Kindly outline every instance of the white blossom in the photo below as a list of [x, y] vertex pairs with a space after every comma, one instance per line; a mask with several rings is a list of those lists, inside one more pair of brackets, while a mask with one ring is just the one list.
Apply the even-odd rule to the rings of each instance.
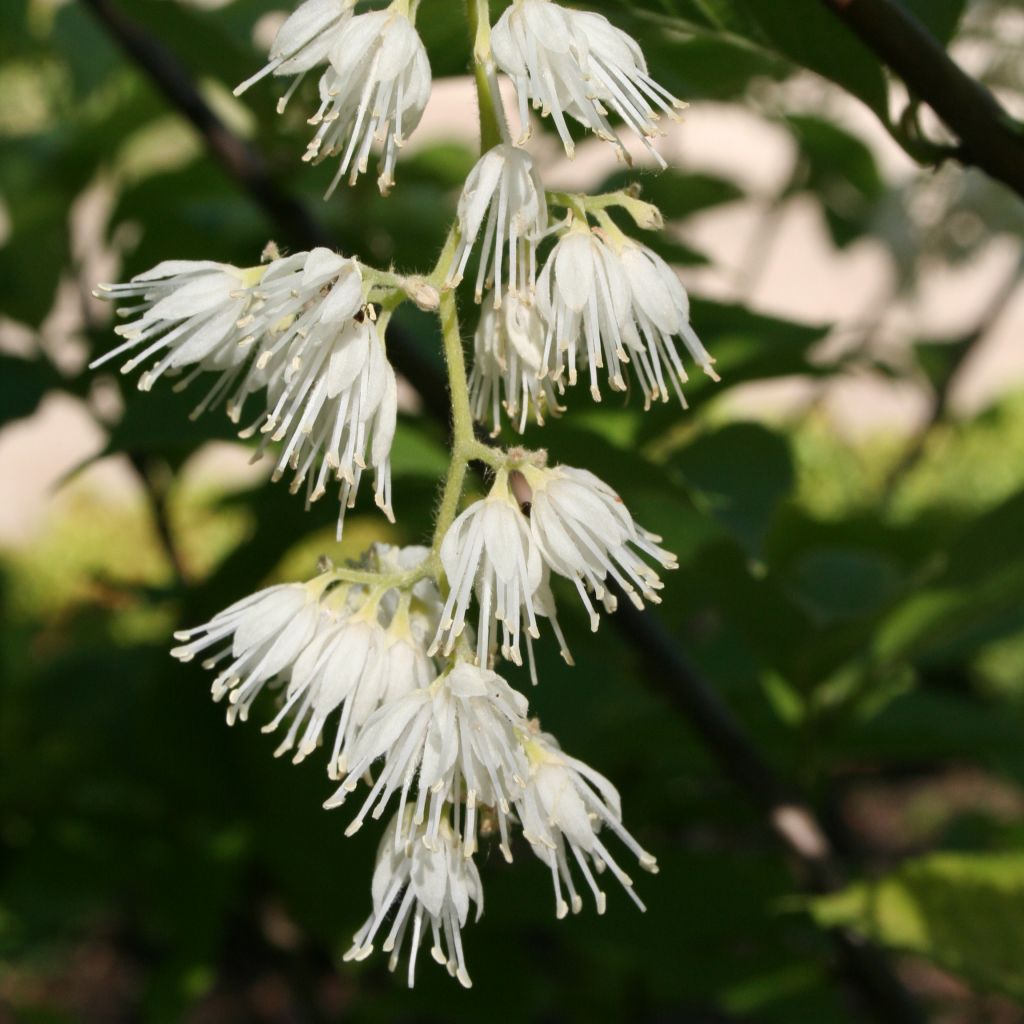
[[470, 399], [475, 418], [482, 423], [490, 417], [493, 437], [500, 433], [501, 409], [505, 410], [514, 427], [520, 432], [524, 430], [531, 411], [537, 424], [543, 425], [545, 411], [557, 416], [563, 411], [559, 403], [555, 384], [543, 362], [545, 327], [533, 303], [510, 292], [498, 309], [493, 294], [488, 295], [482, 306], [474, 343], [474, 359], [469, 381]]
[[494, 305], [500, 307], [503, 300], [503, 289], [525, 296], [533, 292], [536, 275], [536, 245], [548, 226], [546, 196], [530, 156], [525, 150], [504, 142], [494, 147], [483, 155], [471, 171], [459, 200], [457, 212], [459, 237], [446, 287], [454, 287], [462, 280], [470, 255], [483, 227], [484, 232], [476, 282], [476, 301], [481, 301], [485, 286], [493, 280], [495, 290]]
[[356, 736], [370, 715], [382, 702], [387, 691], [386, 633], [377, 619], [377, 602], [350, 602], [349, 588], [341, 585], [327, 598], [319, 619], [317, 632], [295, 661], [285, 690], [283, 703], [277, 715], [262, 731], [271, 732], [290, 716], [291, 722], [287, 734], [274, 753], [279, 756], [294, 749], [293, 763], [299, 763], [318, 748], [328, 718], [340, 709], [328, 765], [328, 775], [334, 779], [342, 778], [347, 755]]
[[306, 485], [306, 507], [324, 495], [330, 480], [340, 481], [338, 535], [340, 540], [346, 508], [353, 508], [364, 468], [375, 469], [375, 501], [392, 523], [390, 451], [397, 423], [397, 382], [370, 311], [365, 312], [324, 333], [297, 333], [285, 359], [279, 360], [267, 383], [268, 404], [265, 412], [242, 436], [262, 432], [261, 453], [270, 441], [284, 442], [271, 478], [278, 481], [289, 467], [293, 471], [292, 494]]
[[598, 629], [599, 616], [590, 599], [591, 592], [611, 612], [616, 602], [605, 586], [609, 576], [618, 584], [636, 606], [642, 608], [644, 599], [657, 603], [660, 599], [657, 592], [663, 585], [657, 573], [641, 558], [641, 554], [670, 570], [679, 565], [674, 555], [658, 546], [661, 538], [645, 530], [636, 523], [618, 494], [591, 472], [568, 466], [548, 468], [524, 465], [519, 470], [531, 491], [530, 530], [534, 544], [549, 568], [573, 582], [590, 616], [592, 629]]
[[329, 65], [319, 81], [320, 107], [309, 122], [318, 128], [303, 159], [316, 164], [331, 156], [341, 156], [340, 167], [328, 191], [328, 196], [347, 173], [352, 184], [367, 170], [369, 155], [375, 143], [383, 147], [378, 184], [385, 195], [394, 183], [394, 169], [398, 150], [422, 118], [431, 90], [431, 69], [424, 45], [408, 17], [394, 6], [355, 16], [343, 23], [329, 52]]
[[[644, 911], [644, 905], [634, 891], [632, 880], [620, 867], [600, 837], [601, 828], [606, 828], [615, 834], [635, 856], [643, 869], [656, 874], [656, 859], [644, 850], [622, 824], [621, 802], [618, 792], [605, 777], [582, 762], [563, 753], [549, 734], [536, 734], [524, 744], [530, 763], [530, 775], [516, 806], [525, 838], [529, 841], [535, 853], [551, 870], [558, 918], [563, 918], [570, 910], [577, 914], [583, 905], [575, 886], [566, 851], [571, 853], [595, 899], [598, 913], [605, 913], [606, 896], [599, 886], [593, 869], [600, 873], [607, 867], [639, 908]], [[563, 897], [562, 884], [568, 889], [569, 901]]]
[[[501, 835], [500, 848], [507, 859], [511, 859], [508, 837], [508, 811], [525, 778], [526, 761], [518, 738], [526, 729], [527, 700], [494, 672], [461, 661], [425, 689], [419, 689], [383, 706], [368, 719], [350, 755], [350, 776], [324, 806], [340, 806], [379, 757], [385, 759], [369, 794], [345, 834], [351, 835], [361, 827], [368, 812], [379, 818], [394, 794], [399, 793], [399, 820], [406, 821], [406, 807], [411, 806], [411, 824], [422, 827], [422, 841], [432, 846], [438, 843], [445, 803], [465, 808], [465, 823], [459, 823], [467, 857], [475, 848], [478, 805], [495, 808]], [[396, 848], [411, 839], [409, 829], [400, 825], [395, 836]]]
[[389, 969], [393, 972], [398, 965], [407, 934], [410, 938], [408, 954], [408, 985], [414, 986], [417, 955], [428, 928], [432, 937], [431, 956], [465, 987], [471, 986], [462, 946], [461, 931], [467, 922], [471, 903], [476, 905], [476, 921], [483, 914], [483, 893], [481, 881], [473, 858], [464, 855], [459, 836], [444, 814], [434, 834], [428, 843], [423, 824], [415, 825], [409, 820], [413, 811], [409, 808], [398, 814], [388, 827], [379, 846], [372, 884], [372, 913], [354, 937], [353, 945], [344, 957], [345, 961], [366, 959], [372, 952], [374, 940], [394, 910], [382, 949], [390, 954]]
[[481, 666], [489, 664], [491, 647], [501, 626], [501, 655], [519, 665], [523, 664], [520, 646], [524, 631], [528, 643], [539, 636], [538, 616], [549, 616], [567, 661], [572, 662], [557, 621], [540, 552], [533, 539], [529, 525], [511, 488], [507, 471], [501, 469], [487, 497], [473, 504], [457, 517], [442, 539], [441, 560], [450, 588], [433, 648], [449, 653], [464, 630], [471, 599], [475, 592], [478, 605], [476, 660]]
[[662, 112], [672, 117], [685, 106], [650, 77], [641, 49], [632, 37], [611, 25], [602, 15], [568, 9], [548, 0], [515, 0], [492, 29], [491, 44], [497, 66], [515, 82], [524, 132], [528, 125], [528, 103], [552, 116], [568, 156], [575, 154], [565, 115], [573, 117], [603, 139], [613, 142], [625, 160], [628, 154], [608, 121], [609, 111], [617, 114], [640, 138], [661, 166], [667, 166], [650, 141], [663, 133], [657, 125]]
[[198, 654], [218, 645], [220, 649], [203, 661], [203, 668], [212, 669], [227, 660], [227, 665], [220, 669], [211, 687], [215, 702], [228, 697], [228, 724], [247, 719], [252, 703], [270, 680], [289, 670], [316, 634], [320, 615], [320, 600], [332, 580], [325, 575], [307, 582], [272, 586], [236, 602], [202, 626], [175, 633], [182, 645], [172, 650], [172, 655], [183, 662], [189, 662]]
[[624, 335], [631, 356], [630, 361], [648, 403], [659, 398], [663, 401], [669, 401], [668, 380], [682, 405], [686, 408], [686, 401], [680, 386], [688, 377], [673, 340], [676, 336], [681, 337], [690, 355], [712, 380], [720, 379], [713, 368], [714, 362], [690, 324], [688, 295], [677, 275], [665, 261], [650, 249], [632, 240], [626, 240], [619, 249], [618, 256], [629, 286], [631, 313]]
[[204, 370], [219, 371], [233, 380], [250, 355], [252, 336], [244, 320], [252, 300], [251, 286], [262, 274], [262, 267], [246, 270], [213, 261], [164, 261], [126, 284], [100, 285], [96, 296], [120, 303], [137, 300], [137, 304], [118, 308], [118, 314], [136, 318], [114, 328], [124, 342], [89, 364], [94, 369], [129, 352], [134, 354], [121, 366], [121, 373], [130, 373], [143, 362], [159, 355], [157, 362], [140, 377], [139, 389], [148, 391], [166, 371], [198, 366]]
[[625, 337], [631, 308], [629, 284], [620, 261], [598, 235], [578, 221], [558, 242], [552, 251], [538, 280], [537, 306], [547, 325], [542, 365], [557, 367], [556, 374], [567, 368], [569, 385], [575, 385], [579, 366], [589, 368], [591, 395], [600, 401], [599, 370], [605, 369], [612, 390], [623, 391], [627, 388], [622, 368], [629, 360]]
[[[217, 675], [213, 687], [215, 701], [229, 696], [228, 724], [247, 720], [254, 701], [267, 686], [279, 691], [279, 711], [262, 732], [275, 732], [286, 720], [291, 723], [274, 756], [294, 751], [293, 762], [298, 764], [319, 747], [329, 720], [337, 712], [327, 774], [338, 781], [346, 771], [348, 754], [363, 725], [377, 708], [435, 680], [438, 669], [426, 652], [426, 642], [436, 628], [441, 600], [433, 581], [425, 577], [406, 589], [346, 583], [333, 570], [306, 583], [273, 586], [224, 610], [202, 627], [176, 634], [185, 643], [171, 652], [183, 662], [223, 641], [223, 650], [202, 664], [211, 669], [229, 655], [233, 661]], [[365, 559], [371, 570], [384, 575], [416, 568], [430, 555], [424, 547], [396, 548], [375, 544]]]
[[579, 369], [588, 371], [593, 399], [600, 400], [600, 370], [605, 371], [611, 390], [626, 391], [625, 368], [631, 367], [647, 407], [656, 400], [668, 401], [670, 383], [684, 408], [686, 404], [680, 384], [689, 379], [673, 339], [680, 336], [690, 354], [707, 375], [718, 381], [711, 358], [689, 323], [689, 297], [674, 271], [652, 250], [619, 233], [590, 229], [578, 221], [556, 244], [538, 280], [537, 305], [546, 325], [542, 365], [559, 380], [564, 372], [570, 386], [577, 382]]
[[283, 106], [306, 72], [326, 62], [330, 50], [335, 43], [341, 28], [351, 16], [356, 0], [305, 0], [282, 24], [270, 48], [267, 64], [258, 72], [235, 89], [234, 94], [238, 97], [254, 84], [269, 74], [277, 76], [294, 75], [300, 76], [282, 102]]

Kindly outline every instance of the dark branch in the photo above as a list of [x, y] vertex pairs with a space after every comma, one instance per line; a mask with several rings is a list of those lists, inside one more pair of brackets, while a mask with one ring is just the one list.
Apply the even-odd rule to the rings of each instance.
[[[804, 888], [815, 895], [838, 891], [845, 883], [845, 873], [826, 830], [804, 798], [780, 778], [713, 689], [680, 650], [660, 619], [649, 611], [639, 612], [624, 594], [618, 592], [618, 612], [612, 617], [629, 644], [647, 663], [646, 677], [658, 686], [667, 700], [688, 720], [724, 774], [764, 814], [770, 826], [795, 863]], [[885, 1024], [916, 1024], [924, 1018], [878, 948], [847, 928], [834, 928], [829, 930], [837, 951], [841, 973], [872, 1017]]]
[[[662, 624], [651, 612], [640, 613], [622, 594], [615, 621], [629, 645], [651, 661], [650, 679], [660, 681], [669, 700], [688, 720], [724, 772], [747, 798], [764, 812], [773, 831], [798, 864], [805, 888], [812, 893], [832, 892], [843, 885], [843, 873], [830, 842], [811, 808], [780, 779], [711, 688], [685, 659]], [[205, 104], [186, 72], [171, 54], [113, 8], [108, 0], [83, 0], [174, 106], [193, 122], [224, 169], [295, 243], [306, 248], [319, 244], [332, 245], [328, 234], [296, 199], [286, 195], [270, 180], [262, 156], [232, 133]], [[878, 949], [844, 928], [831, 930], [843, 973], [868, 1011], [883, 1024], [915, 1024], [922, 1018]], [[432, 418], [447, 427], [449, 410], [443, 383], [435, 367], [392, 327], [389, 333], [389, 356], [429, 402], [424, 402]]]
[[894, 72], [902, 78], [913, 95], [927, 103], [960, 141], [953, 154], [963, 163], [976, 166], [1024, 197], [1024, 125], [1014, 119], [985, 87], [962, 70], [928, 31], [903, 7], [888, 0], [820, 0], [840, 19]]

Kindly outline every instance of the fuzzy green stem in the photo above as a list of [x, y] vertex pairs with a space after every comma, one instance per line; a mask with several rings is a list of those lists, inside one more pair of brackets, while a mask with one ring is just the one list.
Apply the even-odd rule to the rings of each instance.
[[488, 68], [493, 62], [490, 47], [490, 16], [488, 0], [466, 0], [466, 12], [473, 43], [474, 73], [478, 98], [481, 144], [481, 154], [486, 152], [506, 139], [508, 131], [499, 116]]
[[393, 588], [401, 589], [408, 587], [433, 573], [433, 567], [429, 558], [413, 569], [398, 573], [381, 573], [368, 570], [360, 570], [341, 567], [330, 570], [329, 575], [346, 583], [372, 586], [383, 591]]
[[435, 526], [433, 547], [436, 553], [444, 536], [454, 520], [463, 491], [469, 460], [477, 455], [474, 450], [478, 445], [473, 428], [473, 419], [455, 295], [451, 290], [442, 294], [440, 309], [440, 319], [452, 410], [452, 457]]

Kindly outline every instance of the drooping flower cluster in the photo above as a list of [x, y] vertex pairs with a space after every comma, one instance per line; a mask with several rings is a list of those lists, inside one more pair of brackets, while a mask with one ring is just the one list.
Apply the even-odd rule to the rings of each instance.
[[431, 71], [426, 51], [409, 16], [409, 3], [394, 3], [385, 10], [353, 15], [356, 0], [307, 0], [283, 24], [271, 48], [269, 61], [262, 70], [235, 89], [236, 96], [267, 75], [299, 75], [277, 107], [282, 111], [308, 71], [326, 64], [318, 83], [320, 106], [308, 122], [317, 128], [303, 159], [316, 164], [336, 155], [342, 159], [328, 193], [328, 197], [346, 174], [352, 184], [368, 169], [369, 155], [375, 145], [383, 148], [377, 185], [385, 195], [394, 184], [394, 172], [398, 151], [421, 119], [431, 92]]
[[638, 43], [597, 13], [576, 11], [547, 0], [515, 0], [492, 30], [492, 47], [497, 64], [515, 83], [523, 128], [528, 133], [528, 104], [551, 116], [568, 155], [572, 157], [575, 147], [566, 122], [567, 114], [602, 138], [615, 144], [624, 160], [629, 155], [608, 121], [610, 110], [638, 135], [661, 166], [667, 166], [650, 141], [663, 133], [657, 124], [662, 113], [674, 118], [685, 105], [660, 86], [649, 74]]
[[[473, 416], [500, 434], [503, 409], [517, 430], [561, 414], [564, 390], [585, 375], [593, 395], [637, 385], [647, 406], [681, 391], [687, 375], [676, 342], [713, 378], [712, 360], [690, 325], [688, 296], [673, 271], [654, 251], [623, 234], [607, 210], [620, 207], [644, 229], [660, 226], [660, 214], [628, 191], [595, 198], [545, 193], [525, 143], [531, 104], [550, 117], [571, 156], [570, 117], [627, 153], [608, 120], [615, 114], [653, 150], [661, 116], [683, 107], [650, 77], [638, 44], [598, 15], [563, 8], [552, 0], [513, 0], [495, 27], [480, 25], [475, 49], [481, 104], [493, 103], [498, 67], [516, 86], [524, 135], [513, 142], [500, 107], [481, 109], [489, 146], [464, 183], [445, 253], [430, 277], [407, 278], [370, 268], [323, 248], [282, 257], [271, 249], [266, 263], [247, 269], [211, 262], [171, 261], [100, 293], [122, 304], [121, 344], [93, 365], [124, 356], [123, 373], [144, 366], [142, 390], [166, 375], [183, 387], [206, 372], [216, 377], [196, 413], [222, 403], [244, 437], [258, 437], [257, 453], [278, 444], [274, 479], [288, 472], [311, 504], [337, 483], [342, 515], [354, 503], [363, 470], [374, 469], [376, 502], [392, 521], [390, 453], [396, 429], [398, 386], [384, 347], [382, 326], [404, 300], [440, 311], [453, 400], [453, 458], [431, 547], [373, 545], [358, 565], [330, 566], [305, 583], [278, 583], [237, 602], [201, 626], [178, 633], [174, 656], [212, 671], [212, 698], [226, 704], [228, 724], [259, 718], [295, 764], [322, 752], [336, 789], [324, 806], [358, 803], [346, 834], [389, 813], [371, 885], [371, 911], [345, 958], [361, 961], [380, 945], [393, 971], [406, 955], [411, 986], [421, 945], [463, 985], [470, 984], [461, 931], [484, 907], [476, 856], [492, 835], [507, 861], [526, 845], [551, 871], [557, 917], [582, 910], [584, 886], [602, 914], [607, 899], [598, 879], [606, 869], [642, 910], [643, 906], [608, 839], [613, 835], [645, 871], [657, 871], [655, 860], [625, 828], [619, 794], [604, 776], [568, 754], [530, 717], [528, 700], [499, 673], [501, 660], [528, 667], [537, 684], [532, 642], [550, 628], [567, 663], [573, 661], [556, 613], [556, 590], [575, 588], [594, 631], [621, 594], [638, 607], [660, 600], [660, 570], [677, 567], [658, 537], [639, 525], [614, 490], [586, 469], [548, 464], [545, 453], [485, 448], [472, 433]], [[356, 0], [305, 0], [282, 25], [264, 67], [236, 91], [268, 75], [295, 76], [282, 108], [310, 70], [318, 69], [320, 103], [306, 160], [340, 159], [334, 183], [365, 173], [372, 148], [381, 149], [379, 187], [391, 188], [398, 149], [422, 116], [430, 92], [431, 70], [415, 26], [416, 0], [358, 14]], [[477, 252], [475, 299], [481, 304], [471, 376], [464, 377], [455, 290]], [[458, 512], [469, 455], [491, 464], [495, 475], [486, 495]], [[568, 211], [553, 222], [549, 207]]]
[[661, 539], [637, 525], [617, 494], [591, 472], [566, 466], [549, 467], [525, 460], [499, 472], [487, 497], [471, 505], [454, 522], [442, 543], [441, 558], [451, 590], [443, 608], [434, 645], [448, 654], [465, 628], [471, 598], [475, 595], [479, 609], [476, 658], [483, 665], [492, 659], [500, 623], [502, 657], [521, 664], [520, 640], [525, 631], [528, 643], [539, 636], [538, 617], [548, 617], [568, 663], [572, 660], [557, 620], [549, 582], [552, 572], [573, 582], [596, 631], [600, 620], [593, 601], [614, 612], [616, 599], [608, 587], [609, 578], [641, 609], [645, 599], [657, 604], [663, 583], [640, 554], [668, 569], [678, 566], [675, 557], [657, 545]]
[[397, 382], [380, 338], [359, 263], [322, 248], [272, 260], [269, 265], [243, 269], [212, 262], [168, 261], [122, 285], [102, 286], [97, 295], [117, 301], [138, 300], [118, 312], [137, 318], [115, 329], [125, 342], [92, 363], [94, 368], [127, 353], [133, 353], [120, 369], [126, 374], [156, 356], [158, 361], [140, 377], [140, 388], [148, 391], [163, 374], [189, 371], [179, 384], [181, 388], [205, 372], [218, 373], [218, 379], [196, 410], [196, 414], [223, 400], [230, 418], [238, 424], [248, 397], [261, 392], [264, 404], [255, 420], [242, 431], [242, 437], [260, 435], [259, 455], [272, 442], [282, 443], [273, 474], [275, 481], [291, 468], [293, 494], [305, 485], [307, 505], [325, 495], [329, 481], [340, 484], [339, 538], [346, 508], [353, 507], [364, 468], [374, 468], [376, 503], [392, 521], [390, 455], [397, 419]]
[[276, 710], [262, 731], [288, 730], [274, 754], [291, 753], [296, 764], [323, 747], [329, 776], [342, 784], [324, 806], [338, 807], [381, 765], [346, 834], [357, 832], [368, 815], [377, 820], [397, 799], [397, 810], [379, 850], [373, 888], [373, 913], [356, 937], [347, 958], [363, 959], [391, 908], [398, 908], [384, 951], [400, 951], [411, 921], [409, 979], [413, 979], [416, 954], [427, 924], [433, 929], [435, 958], [465, 985], [469, 984], [459, 931], [466, 922], [470, 899], [482, 910], [482, 888], [473, 859], [481, 838], [496, 824], [502, 854], [513, 859], [512, 826], [518, 822], [532, 851], [553, 869], [559, 916], [565, 915], [560, 883], [570, 888], [574, 913], [580, 909], [564, 851], [571, 851], [602, 913], [605, 907], [590, 865], [607, 866], [635, 900], [630, 881], [597, 835], [603, 827], [617, 834], [645, 870], [656, 870], [655, 862], [622, 826], [618, 795], [604, 777], [566, 755], [528, 719], [528, 700], [495, 672], [464, 657], [438, 657], [431, 643], [445, 615], [439, 591], [427, 575], [405, 584], [430, 562], [428, 549], [374, 546], [360, 572], [381, 584], [346, 582], [346, 571], [330, 569], [304, 584], [277, 584], [234, 604], [200, 627], [176, 634], [182, 644], [171, 652], [184, 663], [202, 655], [204, 668], [217, 671], [212, 686], [214, 700], [228, 702], [228, 724], [247, 721], [262, 693]]

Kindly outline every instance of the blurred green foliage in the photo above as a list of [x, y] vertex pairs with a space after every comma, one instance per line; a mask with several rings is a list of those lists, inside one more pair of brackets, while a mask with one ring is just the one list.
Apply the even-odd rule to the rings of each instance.
[[[367, 514], [351, 517], [343, 547], [333, 544], [329, 506], [307, 513], [282, 488], [257, 485], [227, 492], [192, 473], [192, 453], [232, 434], [224, 418], [187, 419], [196, 397], [123, 389], [123, 411], [109, 429], [106, 453], [127, 452], [149, 488], [121, 505], [72, 480], [38, 542], [0, 557], [0, 1006], [24, 1021], [475, 1020], [841, 1022], [862, 1019], [835, 974], [824, 925], [847, 922], [901, 954], [915, 954], [972, 985], [955, 1019], [983, 1019], [988, 991], [1024, 1000], [1024, 791], [1024, 400], [1014, 396], [966, 421], [938, 417], [919, 440], [875, 435], [853, 445], [816, 408], [783, 422], [738, 420], [730, 397], [738, 384], [799, 375], [824, 383], [853, 371], [943, 386], [962, 346], [921, 338], [906, 366], [879, 365], [866, 343], [829, 362], [815, 354], [831, 325], [790, 322], [694, 296], [692, 316], [724, 379], [692, 381], [689, 414], [667, 405], [644, 414], [635, 401], [601, 408], [573, 393], [569, 417], [526, 440], [571, 463], [597, 467], [681, 559], [658, 614], [783, 774], [804, 785], [823, 814], [847, 830], [859, 880], [842, 894], [805, 902], [768, 832], [641, 671], [640, 660], [608, 621], [594, 638], [574, 603], [562, 603], [579, 667], [569, 673], [546, 643], [538, 647], [542, 684], [530, 702], [566, 746], [616, 780], [638, 839], [660, 857], [661, 876], [640, 883], [648, 914], [612, 897], [607, 919], [554, 922], [544, 869], [521, 849], [512, 868], [486, 855], [487, 915], [465, 934], [475, 990], [464, 994], [430, 968], [409, 994], [375, 961], [338, 968], [339, 956], [367, 909], [374, 836], [342, 837], [344, 821], [319, 809], [329, 791], [317, 767], [275, 763], [270, 741], [253, 728], [226, 729], [200, 675], [167, 658], [168, 632], [203, 618], [268, 580], [309, 574], [317, 555], [354, 556], [375, 537], [415, 543], [425, 536], [445, 455], [440, 427], [416, 415], [403, 419], [394, 454], [397, 528]], [[0, 245], [0, 310], [37, 332], [64, 281], [87, 291], [88, 255], [69, 214], [86, 189], [105, 188], [111, 207], [98, 244], [122, 255], [125, 277], [168, 257], [253, 263], [273, 230], [81, 5], [12, 0], [0, 5], [0, 195], [10, 226]], [[642, 40], [656, 74], [680, 96], [750, 104], [793, 135], [793, 172], [772, 204], [810, 196], [837, 248], [880, 239], [908, 295], [925, 263], [969, 259], [998, 231], [1020, 241], [1021, 205], [995, 186], [951, 169], [895, 190], [885, 182], [870, 148], [822, 110], [789, 109], [781, 86], [806, 67], [861, 98], [889, 127], [889, 87], [880, 63], [814, 0], [779, 5], [762, 0], [607, 0], [594, 4]], [[412, 269], [430, 266], [473, 153], [449, 143], [410, 156], [393, 197], [382, 201], [370, 180], [319, 205], [331, 169], [300, 166], [301, 102], [277, 119], [267, 85], [239, 106], [228, 91], [257, 65], [251, 26], [278, 2], [249, 0], [202, 11], [176, 1], [120, 4], [196, 75], [209, 102], [266, 154], [280, 184], [309, 203], [347, 250]], [[858, 832], [846, 809], [866, 783], [886, 794], [894, 781], [947, 779], [967, 766], [1019, 796], [1009, 813], [949, 811], [929, 833], [908, 838], [895, 798], [881, 798], [874, 811], [891, 843]], [[667, 239], [644, 238], [682, 265], [708, 260], [685, 241], [687, 219], [745, 196], [737, 181], [679, 170], [635, 176], [672, 223]], [[32, 359], [4, 354], [0, 363], [0, 420], [28, 418], [53, 390], [91, 402], [90, 376], [68, 373], [44, 343]], [[426, 0], [421, 24], [438, 76], [463, 73], [467, 56], [460, 19], [433, 16]], [[905, 0], [941, 40], [984, 33], [993, 4], [962, 28], [963, 0]], [[109, 345], [109, 325], [83, 299], [81, 335], [94, 352]], [[426, 353], [439, 350], [430, 318], [401, 312], [397, 321]], [[914, 200], [924, 189], [943, 212], [926, 227], [914, 220]], [[973, 240], [937, 229], [962, 215], [982, 225]]]

